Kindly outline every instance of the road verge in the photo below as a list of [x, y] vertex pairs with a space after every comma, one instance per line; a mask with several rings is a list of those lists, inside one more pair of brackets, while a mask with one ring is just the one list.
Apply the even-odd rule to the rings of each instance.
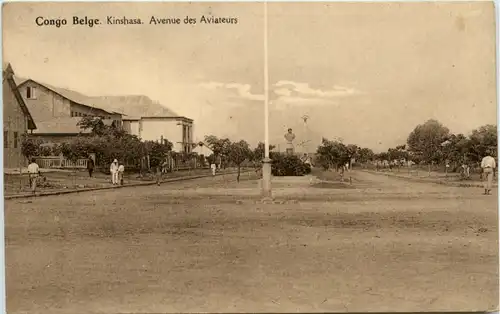
[[[127, 184], [120, 186], [114, 186], [100, 187], [88, 188], [72, 189], [52, 191], [42, 192], [37, 193], [33, 194], [21, 194], [4, 196], [4, 200], [29, 198], [67, 194], [85, 192], [116, 189], [131, 187], [156, 185], [156, 181], [151, 181], [147, 182], [142, 182]], [[192, 180], [202, 178], [212, 177], [212, 174], [202, 174], [204, 175], [199, 175], [180, 177], [173, 178], [162, 180], [162, 183], [168, 183], [172, 182]], [[225, 175], [236, 174], [238, 171], [230, 171], [232, 172], [219, 173], [214, 176], [221, 176]], [[241, 173], [249, 172], [241, 170]]]
[[[394, 174], [395, 173], [379, 172], [370, 170], [362, 169], [361, 171], [373, 174], [379, 175], [383, 175], [400, 179], [417, 182], [426, 183], [430, 183], [450, 186], [461, 187], [478, 187], [482, 188], [484, 187], [483, 183], [479, 182], [455, 182], [441, 179], [409, 177], [409, 176]], [[498, 187], [497, 182], [492, 186]]]

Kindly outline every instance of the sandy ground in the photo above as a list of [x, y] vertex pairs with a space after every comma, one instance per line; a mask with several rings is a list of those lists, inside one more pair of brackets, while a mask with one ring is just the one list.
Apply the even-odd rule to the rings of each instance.
[[[55, 171], [53, 172], [44, 172], [43, 174], [46, 179], [45, 183], [40, 183], [37, 188], [37, 192], [49, 192], [63, 190], [82, 188], [90, 188], [111, 187], [111, 176], [96, 171], [91, 178], [86, 171]], [[5, 195], [31, 194], [31, 190], [29, 186], [29, 177], [26, 173], [21, 176], [4, 174], [4, 191]], [[163, 174], [163, 179], [175, 178], [184, 176], [209, 175], [210, 169], [197, 169], [193, 170], [177, 171]], [[149, 181], [154, 181], [155, 177], [153, 173], [147, 174], [140, 178], [138, 173], [130, 173], [126, 172], [124, 176], [124, 184], [134, 184]]]
[[353, 187], [347, 188], [335, 185], [304, 189], [283, 188], [276, 191], [277, 198], [293, 200], [282, 204], [262, 204], [251, 195], [258, 185], [255, 181], [234, 182], [230, 176], [157, 186], [128, 188], [20, 201], [6, 201], [6, 273], [8, 313], [80, 313], [227, 312], [382, 311], [465, 311], [498, 309], [498, 229], [497, 190], [490, 196], [483, 196], [479, 188], [462, 188], [404, 181], [384, 176], [353, 172]]

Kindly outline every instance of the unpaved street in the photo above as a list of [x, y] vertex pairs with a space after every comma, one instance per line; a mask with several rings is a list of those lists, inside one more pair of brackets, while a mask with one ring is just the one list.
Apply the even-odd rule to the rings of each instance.
[[373, 174], [352, 172], [353, 185], [350, 189], [331, 186], [303, 189], [294, 200], [293, 190], [283, 188], [276, 193], [293, 201], [274, 204], [262, 204], [245, 189], [258, 189], [256, 181], [233, 182], [223, 178], [209, 178], [157, 186], [139, 187], [5, 202], [7, 313], [69, 313], [240, 312], [353, 311], [399, 311], [492, 310], [498, 308], [498, 239], [497, 190], [490, 196], [481, 195], [482, 190], [412, 182]]

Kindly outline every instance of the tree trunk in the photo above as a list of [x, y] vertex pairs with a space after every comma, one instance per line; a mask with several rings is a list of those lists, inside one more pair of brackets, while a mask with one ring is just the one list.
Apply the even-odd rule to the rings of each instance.
[[238, 165], [237, 170], [238, 171], [237, 174], [237, 182], [240, 182], [240, 171], [241, 167], [242, 166]]

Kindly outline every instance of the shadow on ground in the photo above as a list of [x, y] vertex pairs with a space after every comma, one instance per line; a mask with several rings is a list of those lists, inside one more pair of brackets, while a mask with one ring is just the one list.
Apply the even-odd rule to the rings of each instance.
[[313, 184], [310, 186], [314, 188], [329, 189], [354, 189], [355, 187], [351, 185], [339, 182], [331, 182], [325, 181], [327, 182], [322, 182]]

